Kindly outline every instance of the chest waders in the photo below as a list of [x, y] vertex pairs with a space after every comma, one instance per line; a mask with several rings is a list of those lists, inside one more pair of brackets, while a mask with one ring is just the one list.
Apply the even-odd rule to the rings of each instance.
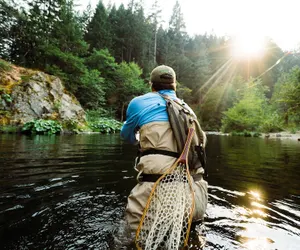
[[164, 95], [159, 95], [165, 100], [170, 123], [177, 145], [177, 149], [180, 153], [179, 157], [177, 156], [178, 152], [172, 152], [161, 150], [151, 149], [142, 153], [145, 154], [162, 154], [177, 157], [177, 161], [161, 175], [145, 174], [140, 175], [142, 181], [149, 181], [154, 182], [142, 214], [139, 225], [136, 231], [135, 243], [138, 250], [155, 250], [159, 249], [170, 250], [186, 249], [188, 246], [188, 241], [195, 208], [195, 178], [190, 175], [189, 164], [193, 169], [198, 167], [194, 164], [197, 160], [198, 166], [200, 159], [201, 167], [205, 167], [205, 154], [204, 147], [206, 138], [194, 114], [182, 104]]

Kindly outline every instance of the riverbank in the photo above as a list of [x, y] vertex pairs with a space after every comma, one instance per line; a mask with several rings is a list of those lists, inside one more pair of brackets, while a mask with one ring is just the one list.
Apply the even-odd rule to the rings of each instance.
[[263, 136], [260, 136], [264, 138], [275, 139], [287, 139], [296, 140], [300, 142], [300, 131], [296, 132], [298, 133], [292, 134], [288, 132], [271, 133], [265, 133], [261, 135]]
[[57, 121], [49, 120], [45, 120], [41, 119], [28, 122], [22, 125], [0, 125], [0, 133], [16, 133], [39, 134], [68, 134], [91, 133], [111, 134], [115, 133], [120, 132], [123, 123], [112, 118], [100, 117], [95, 117], [97, 116], [92, 117], [89, 115], [86, 121], [85, 127], [75, 122], [61, 123]]
[[[252, 133], [256, 135], [254, 136], [250, 133], [247, 134], [248, 136], [240, 134], [238, 136], [253, 137], [258, 137], [270, 139], [286, 139], [295, 140], [300, 142], [300, 131], [297, 131], [297, 132], [293, 134], [286, 131], [282, 131], [284, 132], [270, 133], [263, 133], [257, 134], [259, 133]], [[206, 134], [208, 135], [212, 135], [231, 136], [237, 136], [237, 135], [238, 134], [226, 133], [219, 132], [213, 131], [206, 131]]]

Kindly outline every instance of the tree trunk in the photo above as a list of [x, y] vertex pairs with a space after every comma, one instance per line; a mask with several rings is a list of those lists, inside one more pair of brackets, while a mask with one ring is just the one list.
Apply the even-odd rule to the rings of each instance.
[[289, 121], [288, 117], [289, 118], [288, 116], [288, 112], [286, 112], [284, 116], [284, 119], [285, 125], [288, 125], [288, 119]]
[[123, 102], [121, 110], [121, 122], [123, 122], [124, 116], [125, 102]]
[[154, 64], [155, 66], [157, 62], [156, 57], [157, 43], [157, 30], [156, 29], [158, 28], [155, 27], [154, 42], [154, 51], [152, 52], [154, 52], [153, 56], [154, 60]]

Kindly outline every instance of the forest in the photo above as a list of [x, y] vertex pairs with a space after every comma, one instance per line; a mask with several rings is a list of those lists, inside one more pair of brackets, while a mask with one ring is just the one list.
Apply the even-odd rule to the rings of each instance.
[[167, 28], [163, 24], [158, 0], [154, 0], [148, 15], [139, 0], [133, 0], [126, 6], [105, 5], [100, 0], [94, 10], [89, 6], [83, 11], [78, 10], [76, 2], [69, 0], [0, 0], [0, 57], [4, 60], [20, 66], [39, 70], [60, 77], [68, 91], [75, 95], [89, 116], [113, 118], [121, 122], [126, 120], [126, 107], [132, 98], [150, 91], [149, 82], [150, 71], [156, 66], [163, 64], [171, 66], [176, 71], [178, 84], [177, 95], [190, 105], [197, 115], [204, 130], [229, 132], [240, 131], [275, 132], [285, 130], [295, 132], [300, 129], [300, 47], [292, 51], [284, 51], [270, 38], [266, 38], [264, 54], [260, 57], [246, 58], [234, 57], [231, 52], [234, 45], [232, 37], [221, 37], [211, 33], [200, 34], [191, 36], [186, 31], [185, 23], [180, 4], [176, 1]]

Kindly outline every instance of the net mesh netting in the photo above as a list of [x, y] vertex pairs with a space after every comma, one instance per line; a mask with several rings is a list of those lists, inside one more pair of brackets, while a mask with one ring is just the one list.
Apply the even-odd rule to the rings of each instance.
[[168, 250], [177, 250], [187, 245], [194, 207], [194, 193], [192, 187], [191, 177], [189, 171], [188, 166], [177, 160], [173, 166], [155, 183], [147, 203], [136, 234], [136, 245], [138, 249], [151, 250], [161, 249]]

